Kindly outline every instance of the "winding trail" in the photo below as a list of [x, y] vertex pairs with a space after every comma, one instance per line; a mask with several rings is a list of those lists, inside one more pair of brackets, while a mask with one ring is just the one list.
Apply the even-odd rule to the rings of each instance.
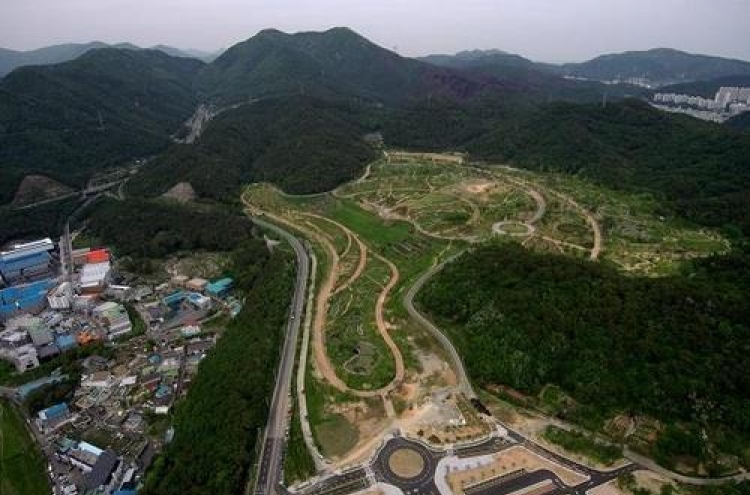
[[359, 278], [364, 270], [368, 251], [366, 245], [360, 240], [358, 236], [336, 221], [312, 213], [303, 214], [324, 220], [351, 234], [360, 248], [360, 262], [353, 276], [343, 285], [335, 289], [339, 260], [334, 248], [329, 242], [325, 244], [326, 249], [331, 257], [332, 263], [329, 273], [321, 287], [318, 296], [313, 326], [313, 347], [318, 370], [328, 382], [338, 390], [363, 398], [382, 396], [387, 394], [403, 381], [405, 374], [405, 367], [403, 357], [398, 347], [391, 337], [385, 317], [385, 304], [390, 293], [398, 282], [400, 274], [396, 266], [389, 260], [374, 252], [372, 254], [387, 265], [391, 272], [390, 279], [378, 296], [375, 311], [376, 326], [381, 337], [385, 342], [394, 358], [395, 368], [395, 375], [392, 381], [383, 387], [373, 390], [364, 390], [354, 389], [349, 386], [338, 376], [326, 350], [325, 341], [325, 329], [328, 313], [330, 298], [342, 290], [348, 287], [350, 283]]
[[348, 241], [347, 249], [339, 256], [339, 260], [347, 255], [350, 250], [352, 238], [357, 245], [359, 252], [359, 260], [356, 268], [348, 280], [339, 286], [334, 288], [331, 297], [346, 289], [360, 277], [366, 267], [368, 250], [367, 246], [363, 243], [359, 237], [349, 229], [341, 224], [333, 220], [323, 216], [307, 212], [302, 215], [325, 221], [335, 226], [341, 230], [347, 235]]
[[[323, 234], [301, 226], [286, 218], [267, 212], [262, 212], [254, 206], [243, 196], [243, 201], [250, 212], [260, 213], [275, 221], [288, 226], [309, 236], [321, 244], [330, 257], [331, 265], [318, 293], [312, 328], [312, 341], [316, 367], [317, 371], [337, 390], [362, 398], [385, 396], [402, 383], [405, 375], [405, 364], [399, 348], [390, 336], [388, 324], [385, 317], [385, 306], [391, 292], [398, 282], [400, 273], [396, 266], [389, 260], [374, 252], [372, 254], [388, 266], [391, 273], [389, 280], [378, 296], [375, 312], [376, 325], [380, 335], [393, 355], [395, 366], [395, 376], [386, 386], [373, 390], [360, 390], [351, 388], [338, 375], [327, 353], [325, 343], [325, 331], [330, 299], [333, 295], [339, 271], [340, 258], [333, 245]], [[360, 247], [360, 261], [354, 280], [360, 277], [366, 266], [367, 247], [352, 231], [335, 221], [319, 215], [310, 213], [301, 213], [301, 215], [324, 220], [351, 234]]]
[[[528, 223], [533, 224], [539, 221], [543, 217], [546, 212], [546, 201], [542, 194], [536, 188], [545, 189], [551, 194], [557, 197], [575, 208], [586, 220], [593, 233], [594, 241], [589, 256], [591, 260], [598, 260], [603, 244], [603, 237], [601, 227], [593, 214], [568, 195], [546, 187], [543, 188], [535, 184], [530, 184], [526, 181], [503, 174], [498, 174], [499, 176], [521, 187], [531, 195], [536, 201], [538, 206], [537, 211]], [[570, 247], [577, 247], [573, 243]]]

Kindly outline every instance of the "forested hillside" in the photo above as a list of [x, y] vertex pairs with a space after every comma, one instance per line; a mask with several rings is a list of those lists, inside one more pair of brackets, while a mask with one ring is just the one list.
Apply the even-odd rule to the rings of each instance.
[[447, 96], [461, 99], [474, 96], [489, 88], [500, 86], [493, 81], [469, 78], [454, 72], [412, 59], [406, 58], [376, 45], [348, 28], [334, 28], [324, 32], [305, 32], [288, 34], [272, 29], [262, 31], [253, 37], [228, 49], [202, 72], [198, 82], [203, 97], [226, 104], [278, 96], [305, 95], [320, 97], [351, 97], [394, 105], [412, 98], [424, 98], [434, 96]]
[[[750, 463], [744, 449], [750, 439], [750, 359], [746, 350], [750, 349], [750, 305], [750, 256], [746, 253], [697, 261], [684, 276], [656, 279], [625, 276], [608, 266], [557, 255], [532, 253], [515, 244], [482, 246], [446, 266], [419, 294], [419, 304], [443, 325], [459, 349], [470, 374], [479, 385], [505, 384], [529, 394], [538, 394], [545, 384], [557, 384], [579, 404], [565, 412], [567, 418], [601, 428], [604, 420], [619, 414], [652, 416], [669, 425], [661, 433], [654, 452], [659, 460], [669, 466], [679, 455], [710, 463], [717, 452], [736, 454], [744, 464]], [[701, 432], [707, 433], [707, 442], [701, 441]]]
[[175, 437], [147, 474], [145, 486], [140, 492], [145, 495], [234, 495], [244, 491], [258, 435], [267, 420], [268, 409], [266, 402], [271, 392], [278, 351], [283, 335], [283, 327], [293, 284], [293, 266], [281, 250], [270, 256], [262, 241], [249, 241], [235, 255], [235, 278], [242, 281], [239, 288], [245, 292], [243, 309], [226, 330], [215, 347], [202, 362], [185, 401], [177, 406], [175, 416]]
[[104, 243], [113, 247], [118, 254], [146, 258], [161, 258], [169, 254], [179, 251], [207, 250], [212, 251], [229, 251], [236, 245], [251, 235], [253, 223], [241, 213], [209, 205], [181, 205], [167, 200], [129, 199], [122, 201], [105, 198], [93, 205], [87, 213], [85, 223], [89, 233]]
[[192, 88], [192, 79], [203, 63], [193, 59], [175, 58], [156, 51], [137, 51], [121, 49], [97, 49], [89, 52], [75, 60], [57, 65], [19, 68], [0, 81], [0, 204], [9, 202], [22, 176], [31, 173], [41, 173], [73, 187], [80, 187], [92, 173], [113, 165], [121, 165], [129, 159], [145, 157], [161, 151], [169, 144], [169, 138], [192, 113], [196, 104]]
[[725, 125], [728, 127], [741, 131], [746, 131], [750, 130], [750, 112], [745, 112], [727, 121]]
[[75, 197], [64, 200], [40, 205], [30, 209], [15, 209], [10, 206], [0, 206], [0, 246], [12, 240], [20, 240], [44, 237], [55, 237], [60, 234], [69, 215], [73, 213], [80, 203], [79, 198]]
[[196, 145], [176, 145], [152, 163], [147, 170], [135, 177], [127, 188], [132, 194], [151, 195], [161, 194], [178, 182], [189, 182], [199, 195], [219, 199], [238, 196], [240, 183], [266, 181], [273, 182], [289, 193], [305, 193], [326, 191], [361, 174], [366, 163], [374, 159], [378, 153], [362, 139], [367, 130], [366, 123], [369, 107], [339, 100], [327, 101], [303, 97], [268, 99], [222, 113], [210, 123]]

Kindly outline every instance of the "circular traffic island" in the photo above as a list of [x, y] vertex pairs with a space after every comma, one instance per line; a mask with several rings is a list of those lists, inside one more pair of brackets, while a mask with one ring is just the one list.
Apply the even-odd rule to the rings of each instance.
[[402, 447], [393, 451], [388, 458], [388, 467], [393, 474], [399, 478], [407, 480], [418, 478], [423, 474], [426, 464], [422, 454], [414, 449], [407, 447]]

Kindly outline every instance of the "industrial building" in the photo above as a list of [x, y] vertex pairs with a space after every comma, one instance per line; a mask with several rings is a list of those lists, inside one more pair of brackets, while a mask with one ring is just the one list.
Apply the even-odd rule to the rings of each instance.
[[47, 301], [51, 309], [58, 310], [65, 310], [70, 309], [72, 301], [72, 288], [70, 282], [63, 282], [52, 290], [47, 297]]
[[46, 238], [38, 241], [13, 245], [11, 250], [0, 252], [0, 277], [6, 285], [11, 286], [20, 283], [27, 283], [50, 277], [53, 270], [52, 259], [49, 253], [54, 249], [54, 245], [50, 239]]
[[82, 267], [80, 275], [80, 290], [82, 294], [98, 294], [103, 292], [109, 279], [111, 268], [109, 261], [103, 261], [105, 262], [87, 263]]
[[0, 290], [0, 321], [4, 322], [13, 317], [23, 314], [41, 311], [45, 307], [47, 292], [54, 285], [51, 279], [37, 281], [29, 284], [18, 285], [14, 287], [10, 287]]
[[14, 365], [19, 373], [38, 367], [39, 363], [38, 355], [35, 347], [28, 342], [28, 334], [25, 332], [10, 332], [6, 331], [0, 334], [0, 358], [10, 362]]
[[186, 289], [193, 291], [202, 291], [207, 287], [208, 281], [204, 279], [200, 278], [193, 278], [185, 283]]
[[206, 287], [206, 293], [214, 297], [221, 298], [226, 297], [229, 293], [233, 287], [233, 280], [230, 278], [223, 278], [218, 280], [208, 283]]

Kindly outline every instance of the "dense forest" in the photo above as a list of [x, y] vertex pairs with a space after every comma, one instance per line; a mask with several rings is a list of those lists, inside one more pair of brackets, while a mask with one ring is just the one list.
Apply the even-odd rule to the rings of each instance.
[[150, 164], [147, 170], [132, 179], [128, 187], [128, 193], [147, 195], [161, 194], [178, 182], [189, 182], [200, 196], [223, 200], [229, 195], [237, 197], [240, 183], [266, 181], [273, 182], [289, 193], [305, 193], [326, 191], [360, 174], [366, 163], [377, 157], [376, 150], [364, 141], [368, 107], [342, 100], [327, 101], [303, 97], [265, 100], [223, 112], [212, 120], [196, 145], [177, 145]]
[[32, 239], [42, 237], [55, 237], [60, 233], [69, 215], [75, 211], [80, 202], [79, 198], [70, 198], [64, 200], [48, 203], [27, 209], [15, 209], [10, 206], [0, 206], [0, 246], [12, 240]]
[[39, 172], [73, 187], [80, 187], [91, 174], [110, 166], [118, 166], [131, 159], [146, 157], [163, 150], [169, 143], [169, 137], [194, 110], [196, 103], [192, 88], [192, 78], [203, 63], [193, 59], [177, 58], [152, 50], [99, 49], [91, 51], [72, 61], [56, 65], [20, 68], [0, 80], [0, 204], [9, 202], [23, 174]]
[[174, 419], [175, 437], [147, 474], [145, 486], [140, 492], [145, 495], [232, 495], [244, 492], [258, 435], [266, 423], [268, 411], [267, 401], [271, 392], [278, 352], [283, 336], [282, 330], [293, 284], [293, 265], [281, 250], [269, 255], [264, 243], [254, 239], [234, 254], [235, 277], [240, 281], [239, 288], [244, 290], [244, 306], [241, 312], [229, 325], [214, 348], [202, 362], [186, 399], [177, 406]]
[[183, 205], [167, 200], [129, 199], [122, 201], [104, 198], [92, 206], [87, 213], [86, 223], [89, 233], [100, 241], [111, 246], [120, 255], [148, 258], [159, 258], [178, 251], [200, 250], [229, 251], [251, 234], [252, 222], [240, 213], [209, 205]]
[[[565, 415], [590, 426], [601, 427], [605, 419], [621, 414], [652, 416], [669, 425], [660, 436], [654, 453], [659, 461], [669, 465], [679, 454], [706, 462], [716, 450], [737, 455], [744, 464], [750, 463], [745, 447], [750, 439], [750, 380], [749, 376], [750, 322], [750, 254], [742, 252], [729, 256], [695, 261], [683, 276], [656, 279], [625, 276], [607, 266], [557, 255], [532, 253], [516, 245], [485, 245], [451, 263], [429, 283], [419, 297], [420, 305], [445, 325], [461, 353], [472, 377], [479, 385], [504, 384], [529, 394], [538, 394], [546, 384], [557, 384], [579, 404]], [[708, 443], [701, 441], [702, 431], [707, 434]]]

